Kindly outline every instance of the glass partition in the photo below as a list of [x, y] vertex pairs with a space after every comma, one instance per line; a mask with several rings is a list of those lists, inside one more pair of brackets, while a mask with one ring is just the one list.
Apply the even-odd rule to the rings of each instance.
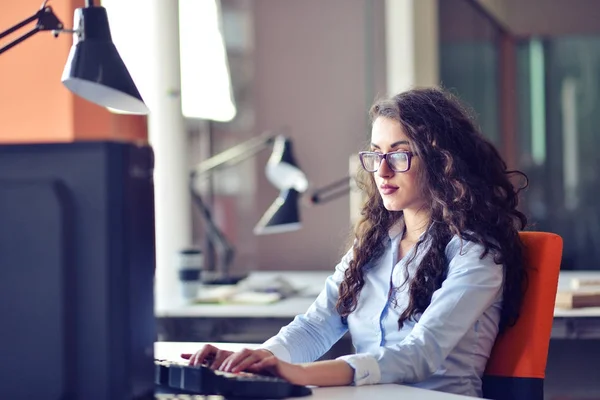
[[600, 120], [600, 37], [572, 37], [562, 36], [544, 39], [530, 38], [519, 42], [517, 55], [518, 65], [518, 109], [519, 165], [530, 176], [530, 186], [525, 195], [525, 204], [532, 223], [532, 229], [556, 232], [564, 238], [563, 269], [600, 269], [600, 205], [597, 201], [600, 197], [600, 135], [598, 131]]
[[439, 28], [440, 42], [439, 46], [440, 66], [440, 76], [442, 86], [456, 94], [471, 108], [483, 133], [497, 145], [501, 144], [501, 135], [499, 121], [499, 46], [500, 32], [498, 27], [492, 20], [488, 18], [468, 0], [445, 0], [439, 2]]

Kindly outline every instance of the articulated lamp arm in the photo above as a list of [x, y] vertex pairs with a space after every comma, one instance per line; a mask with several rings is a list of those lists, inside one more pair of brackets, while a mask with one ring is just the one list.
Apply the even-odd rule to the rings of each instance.
[[193, 179], [198, 179], [207, 174], [226, 167], [234, 165], [255, 155], [263, 150], [272, 146], [278, 135], [271, 132], [266, 132], [262, 134], [230, 148], [197, 164], [193, 169], [191, 174]]
[[331, 183], [318, 189], [314, 190], [310, 196], [310, 202], [315, 204], [325, 203], [341, 196], [347, 195], [351, 191], [353, 187], [353, 179], [350, 175], [337, 181]]
[[213, 245], [217, 256], [216, 261], [215, 271], [223, 276], [220, 278], [224, 278], [228, 277], [230, 267], [233, 261], [235, 250], [231, 243], [217, 226], [214, 221], [210, 210], [203, 200], [201, 196], [197, 191], [195, 185], [196, 175], [192, 173], [190, 181], [190, 190], [192, 194], [192, 198], [194, 203], [198, 208], [202, 215], [208, 238]]
[[51, 7], [46, 5], [48, 0], [46, 0], [38, 11], [33, 15], [16, 24], [8, 29], [0, 33], [0, 39], [1, 39], [14, 32], [20, 29], [28, 24], [37, 20], [35, 27], [6, 45], [0, 48], [0, 54], [1, 54], [32, 36], [38, 32], [43, 31], [54, 31], [55, 36], [58, 36], [58, 33], [63, 30], [63, 24], [54, 13]]

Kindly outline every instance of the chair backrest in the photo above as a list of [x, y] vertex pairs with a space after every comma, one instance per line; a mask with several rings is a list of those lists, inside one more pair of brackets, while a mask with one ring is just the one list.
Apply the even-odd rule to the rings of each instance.
[[485, 398], [498, 400], [511, 399], [515, 400], [522, 399], [532, 400], [543, 399], [543, 386], [553, 319], [563, 245], [562, 238], [556, 234], [544, 232], [519, 232], [524, 247], [525, 264], [528, 268], [528, 281], [520, 315], [517, 323], [498, 336], [487, 364], [483, 380], [483, 394]]

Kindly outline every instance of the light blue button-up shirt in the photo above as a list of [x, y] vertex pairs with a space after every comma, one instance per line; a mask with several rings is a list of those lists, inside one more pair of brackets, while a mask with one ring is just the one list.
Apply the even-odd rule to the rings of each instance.
[[[390, 230], [390, 237], [383, 255], [365, 275], [365, 283], [358, 300], [356, 310], [347, 317], [347, 325], [343, 323], [335, 307], [341, 281], [352, 257], [352, 251], [348, 252], [337, 266], [334, 273], [326, 280], [325, 287], [305, 314], [300, 315], [262, 346], [282, 360], [295, 363], [310, 362], [319, 358], [349, 330], [356, 353], [340, 357], [354, 369], [354, 384], [402, 383], [428, 389], [481, 397], [481, 378], [498, 331], [502, 301], [503, 267], [495, 263], [490, 252], [481, 260], [483, 247], [454, 236], [445, 249], [448, 262], [448, 275], [440, 288], [434, 292], [430, 305], [417, 321], [407, 320], [399, 331], [397, 323], [399, 316], [408, 304], [408, 283], [404, 284], [407, 274], [414, 277], [414, 271], [428, 246], [427, 239], [412, 263], [407, 264], [414, 254], [415, 248], [398, 261], [398, 250], [403, 228], [399, 223]], [[389, 299], [390, 286], [396, 288]]]

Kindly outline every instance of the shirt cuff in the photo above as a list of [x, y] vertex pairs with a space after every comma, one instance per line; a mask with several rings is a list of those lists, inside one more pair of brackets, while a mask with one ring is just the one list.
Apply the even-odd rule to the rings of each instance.
[[378, 384], [381, 380], [381, 373], [378, 362], [375, 357], [369, 354], [354, 354], [338, 357], [337, 360], [342, 360], [348, 363], [354, 370], [354, 378], [353, 382], [355, 386]]
[[291, 356], [289, 352], [286, 347], [272, 339], [269, 339], [258, 348], [263, 349], [270, 351], [277, 358], [285, 362], [291, 363]]

